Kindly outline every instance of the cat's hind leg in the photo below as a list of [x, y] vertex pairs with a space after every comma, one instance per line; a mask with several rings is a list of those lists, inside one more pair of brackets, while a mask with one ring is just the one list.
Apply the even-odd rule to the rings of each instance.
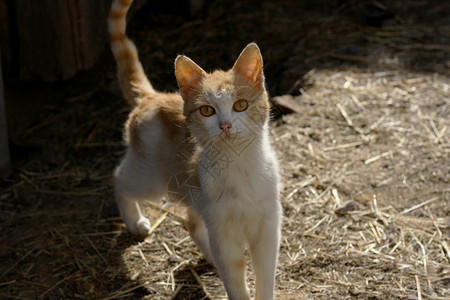
[[122, 217], [130, 233], [142, 237], [147, 236], [151, 225], [149, 220], [142, 213], [139, 202], [146, 201], [153, 201], [158, 200], [164, 195], [164, 184], [159, 173], [157, 168], [149, 162], [129, 150], [125, 157], [114, 173], [114, 179], [115, 199], [120, 211]]
[[150, 220], [143, 215], [140, 208], [139, 201], [131, 198], [125, 197], [120, 193], [116, 192], [116, 203], [118, 204], [120, 212], [129, 232], [134, 235], [138, 236], [143, 237], [147, 236], [151, 226]]

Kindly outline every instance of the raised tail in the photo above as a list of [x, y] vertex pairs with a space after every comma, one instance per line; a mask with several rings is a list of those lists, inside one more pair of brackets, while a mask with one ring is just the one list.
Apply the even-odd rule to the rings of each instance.
[[136, 106], [145, 95], [155, 92], [152, 86], [144, 72], [142, 65], [139, 59], [137, 50], [134, 44], [126, 35], [126, 15], [133, 1], [134, 0], [114, 0], [109, 13], [108, 26], [112, 52], [118, 66], [118, 77], [123, 94], [128, 103]]

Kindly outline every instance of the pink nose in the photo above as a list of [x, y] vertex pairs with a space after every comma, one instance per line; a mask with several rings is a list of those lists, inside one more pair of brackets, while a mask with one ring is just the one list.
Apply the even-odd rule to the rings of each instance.
[[229, 140], [230, 138], [230, 133], [229, 131], [232, 126], [230, 122], [223, 122], [225, 123], [220, 123], [220, 126], [219, 127], [221, 128], [225, 135], [225, 139]]
[[230, 122], [223, 122], [225, 123], [221, 123], [219, 127], [224, 131], [224, 132], [229, 130], [232, 126]]

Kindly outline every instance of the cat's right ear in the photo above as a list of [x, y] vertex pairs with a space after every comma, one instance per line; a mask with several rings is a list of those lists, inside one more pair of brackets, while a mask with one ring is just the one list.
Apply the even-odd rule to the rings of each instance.
[[180, 90], [181, 94], [183, 98], [190, 95], [192, 91], [196, 88], [206, 75], [205, 71], [189, 58], [180, 54], [175, 61], [175, 73]]

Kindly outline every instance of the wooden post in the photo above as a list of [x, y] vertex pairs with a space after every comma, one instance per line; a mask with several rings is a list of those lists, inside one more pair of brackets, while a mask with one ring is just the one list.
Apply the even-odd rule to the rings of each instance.
[[0, 59], [0, 177], [4, 178], [8, 176], [11, 172], [10, 163], [9, 148], [7, 126], [5, 108], [5, 104], [4, 89], [2, 73], [2, 65]]

